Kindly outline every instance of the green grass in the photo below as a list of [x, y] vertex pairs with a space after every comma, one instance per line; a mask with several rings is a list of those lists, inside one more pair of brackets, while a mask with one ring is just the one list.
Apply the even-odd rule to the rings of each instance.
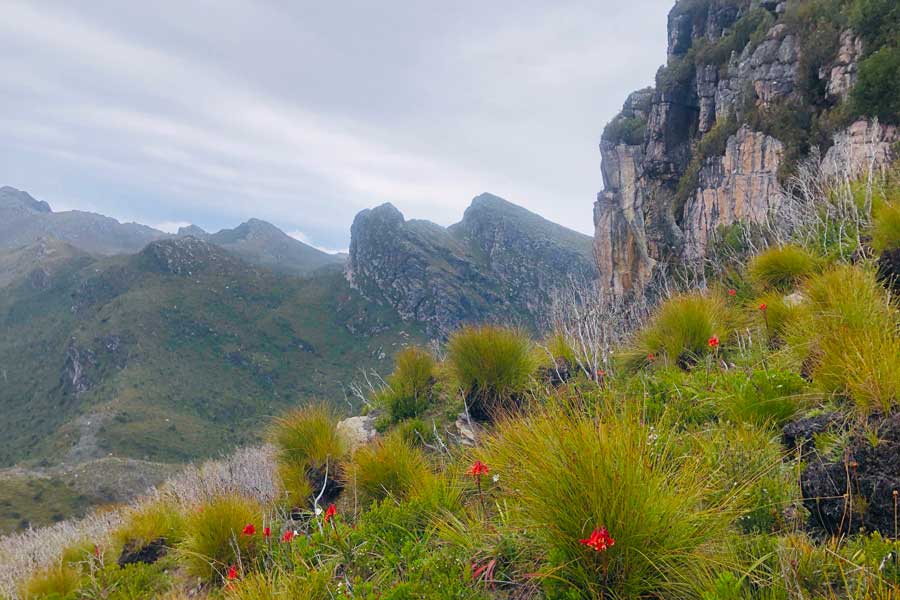
[[370, 445], [360, 448], [354, 454], [350, 464], [344, 475], [344, 485], [354, 492], [354, 501], [358, 501], [361, 507], [366, 508], [370, 503], [386, 498], [405, 499], [419, 487], [428, 485], [432, 477], [429, 463], [422, 450], [410, 444], [402, 435], [392, 434]]
[[490, 325], [467, 327], [458, 331], [450, 338], [447, 348], [448, 363], [456, 382], [466, 397], [470, 414], [478, 420], [488, 420], [515, 407], [532, 382], [537, 365], [535, 361], [532, 344], [528, 335], [519, 330]]
[[874, 251], [879, 253], [900, 248], [900, 200], [896, 200], [884, 204], [874, 210], [871, 234], [871, 246]]
[[419, 416], [429, 407], [432, 401], [432, 389], [435, 383], [435, 361], [431, 354], [422, 348], [413, 347], [400, 351], [395, 358], [395, 369], [387, 380], [388, 387], [377, 396], [376, 403], [386, 408], [392, 421], [397, 422]]
[[13, 474], [1, 474], [0, 479], [0, 534], [27, 528], [29, 526], [37, 527], [49, 525], [67, 518], [83, 516], [91, 505], [90, 499], [59, 478], [55, 477], [41, 477]]
[[318, 494], [327, 472], [328, 480], [337, 480], [347, 449], [345, 443], [336, 431], [337, 418], [332, 410], [322, 404], [314, 404], [292, 411], [276, 420], [271, 432], [271, 440], [276, 448], [279, 476], [288, 504], [293, 507], [309, 507], [311, 499]]
[[184, 516], [179, 508], [162, 500], [143, 505], [128, 514], [123, 525], [114, 531], [111, 536], [112, 543], [111, 548], [117, 559], [123, 548], [139, 549], [144, 547], [150, 543], [161, 539], [166, 546], [174, 547], [183, 541], [185, 527]]
[[817, 258], [799, 246], [786, 245], [780, 247], [772, 248], [754, 257], [748, 266], [748, 272], [752, 282], [764, 291], [773, 290], [781, 292], [789, 292], [805, 279], [817, 271], [819, 264]]
[[61, 564], [42, 570], [35, 574], [21, 586], [19, 593], [23, 600], [65, 600], [78, 590], [81, 574], [76, 568]]
[[793, 418], [803, 409], [810, 406], [812, 398], [808, 393], [803, 379], [795, 373], [771, 369], [755, 371], [748, 376], [742, 372], [722, 378], [716, 385], [715, 402], [724, 417], [734, 422], [742, 422], [763, 425], [769, 424], [780, 427]]

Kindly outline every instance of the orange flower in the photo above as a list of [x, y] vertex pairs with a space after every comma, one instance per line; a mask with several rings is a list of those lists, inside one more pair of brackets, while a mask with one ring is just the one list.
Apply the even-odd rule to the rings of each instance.
[[708, 340], [708, 344], [710, 348], [718, 348], [720, 342], [718, 337], [714, 335]]
[[242, 533], [242, 535], [248, 536], [252, 536], [255, 535], [256, 531], [255, 526], [252, 524], [248, 524], [243, 528]]
[[324, 515], [324, 519], [326, 523], [330, 521], [336, 514], [336, 507], [332, 502], [328, 507]]
[[615, 540], [610, 535], [606, 527], [601, 527], [599, 528], [595, 528], [588, 538], [579, 540], [580, 544], [588, 547], [598, 552], [602, 552], [613, 546], [615, 544]]

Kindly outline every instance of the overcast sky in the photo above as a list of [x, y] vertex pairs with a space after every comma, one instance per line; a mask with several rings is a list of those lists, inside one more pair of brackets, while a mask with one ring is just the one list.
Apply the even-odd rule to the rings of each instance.
[[492, 0], [278, 1], [189, 0], [142, 2], [116, 0], [0, 1], [0, 184], [25, 189], [57, 210], [79, 208], [169, 229], [188, 221], [214, 231], [257, 216], [323, 248], [347, 248], [351, 221], [358, 210], [390, 201], [409, 218], [426, 218], [445, 225], [458, 221], [473, 196], [490, 191], [574, 229], [590, 234], [592, 202], [601, 185], [598, 143], [604, 124], [619, 110], [627, 92], [648, 85], [665, 56], [665, 21], [673, 0]]

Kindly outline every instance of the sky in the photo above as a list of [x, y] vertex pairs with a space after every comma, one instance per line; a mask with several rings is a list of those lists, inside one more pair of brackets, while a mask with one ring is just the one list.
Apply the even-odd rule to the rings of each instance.
[[214, 232], [254, 217], [270, 221], [293, 236], [326, 250], [346, 249], [353, 218], [358, 211], [391, 201], [408, 218], [425, 218], [446, 226], [459, 220], [473, 197], [488, 191], [583, 233], [592, 233], [592, 202], [602, 186], [598, 143], [604, 124], [618, 112], [628, 92], [649, 85], [665, 56], [667, 14], [673, 0], [494, 1], [372, 0], [158, 0], [140, 3], [117, 0], [0, 0], [0, 184], [25, 190], [59, 210], [89, 210], [171, 231], [190, 222]]

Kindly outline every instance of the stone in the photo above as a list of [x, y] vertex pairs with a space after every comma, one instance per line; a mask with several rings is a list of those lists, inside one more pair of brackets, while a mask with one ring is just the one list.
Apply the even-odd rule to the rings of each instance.
[[376, 417], [372, 415], [366, 415], [362, 416], [355, 416], [339, 421], [336, 427], [336, 431], [342, 438], [351, 452], [359, 447], [369, 443], [378, 437], [378, 433], [375, 427]]
[[131, 564], [143, 563], [146, 564], [153, 564], [166, 555], [168, 550], [165, 537], [159, 537], [142, 546], [131, 540], [124, 545], [120, 556], [117, 561], [118, 567], [124, 567]]
[[853, 31], [848, 29], [841, 33], [838, 55], [830, 69], [820, 73], [821, 80], [827, 78], [826, 94], [829, 99], [834, 102], [846, 100], [857, 79], [858, 63], [863, 54], [862, 39], [856, 35]]
[[460, 443], [465, 446], [473, 447], [476, 446], [484, 430], [478, 423], [468, 417], [464, 411], [458, 415], [455, 426], [460, 438]]

